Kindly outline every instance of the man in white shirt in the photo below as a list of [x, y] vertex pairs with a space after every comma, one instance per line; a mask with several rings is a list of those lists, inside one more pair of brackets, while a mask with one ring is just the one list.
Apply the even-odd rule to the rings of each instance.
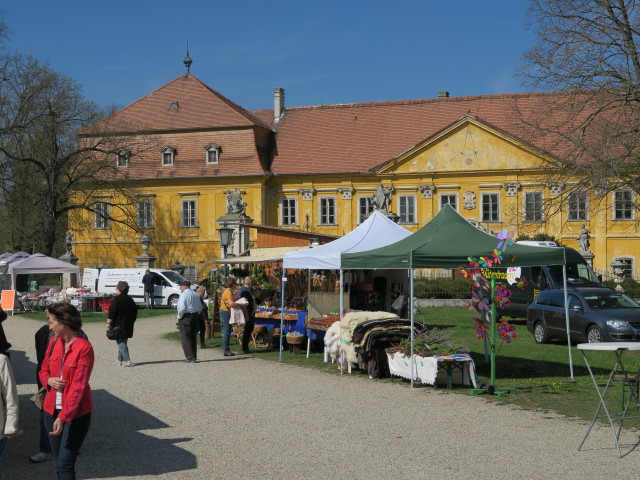
[[192, 289], [189, 281], [183, 281], [180, 285], [181, 292], [177, 306], [177, 315], [181, 336], [181, 343], [186, 358], [185, 362], [195, 363], [197, 358], [197, 335], [199, 324], [199, 313], [201, 309], [201, 304], [199, 295]]

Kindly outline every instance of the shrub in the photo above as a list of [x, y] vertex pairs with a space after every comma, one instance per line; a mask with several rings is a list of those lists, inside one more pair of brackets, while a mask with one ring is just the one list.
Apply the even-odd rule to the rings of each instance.
[[440, 278], [431, 279], [421, 278], [417, 278], [414, 282], [414, 296], [418, 298], [456, 299], [466, 299], [471, 297], [471, 290], [470, 283], [464, 279]]

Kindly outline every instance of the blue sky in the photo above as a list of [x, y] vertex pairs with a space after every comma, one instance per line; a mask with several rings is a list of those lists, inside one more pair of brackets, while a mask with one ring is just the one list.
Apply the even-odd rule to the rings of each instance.
[[30, 54], [83, 85], [86, 97], [102, 105], [127, 105], [182, 74], [187, 42], [193, 62], [190, 73], [246, 109], [272, 109], [274, 87], [284, 87], [288, 106], [427, 98], [436, 97], [439, 90], [447, 90], [454, 96], [521, 92], [526, 90], [513, 75], [524, 52], [533, 46], [533, 32], [524, 28], [526, 0], [395, 1], [355, 0], [228, 1], [115, 0], [108, 2], [79, 1], [3, 0], [4, 20], [10, 29], [9, 49]]

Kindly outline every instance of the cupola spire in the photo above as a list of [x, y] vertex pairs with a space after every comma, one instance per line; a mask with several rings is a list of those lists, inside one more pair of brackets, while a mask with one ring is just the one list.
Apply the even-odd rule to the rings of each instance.
[[189, 55], [188, 45], [188, 41], [187, 44], [187, 52], [185, 57], [183, 60], [183, 62], [186, 68], [186, 75], [189, 76], [190, 71], [190, 67], [193, 62], [193, 61]]

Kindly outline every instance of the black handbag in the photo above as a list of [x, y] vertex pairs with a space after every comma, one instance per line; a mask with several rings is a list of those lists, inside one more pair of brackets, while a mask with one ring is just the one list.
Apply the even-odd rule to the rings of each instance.
[[41, 387], [30, 399], [30, 401], [34, 404], [37, 409], [42, 411], [44, 401], [47, 391], [46, 387]]
[[120, 335], [120, 327], [116, 326], [106, 330], [106, 335], [108, 339], [113, 340], [118, 340], [118, 339]]

